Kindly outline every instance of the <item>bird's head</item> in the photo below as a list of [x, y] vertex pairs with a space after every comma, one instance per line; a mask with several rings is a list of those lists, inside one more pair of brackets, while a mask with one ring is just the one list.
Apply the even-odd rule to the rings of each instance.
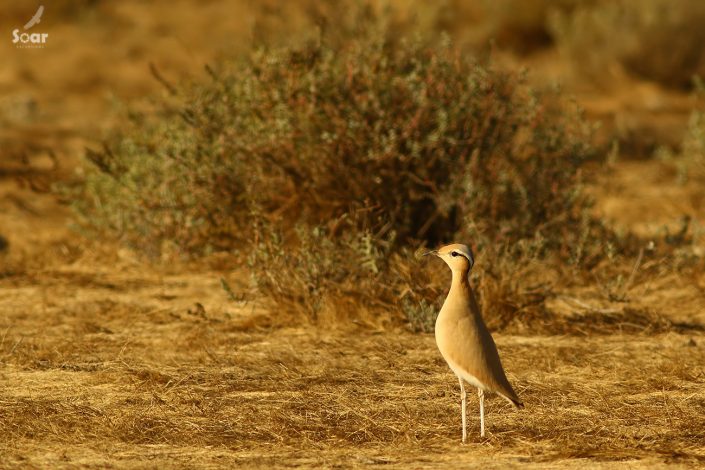
[[437, 250], [433, 250], [426, 253], [423, 255], [435, 255], [445, 261], [452, 271], [469, 272], [472, 268], [474, 264], [474, 256], [471, 249], [467, 245], [461, 244], [451, 244], [442, 247]]

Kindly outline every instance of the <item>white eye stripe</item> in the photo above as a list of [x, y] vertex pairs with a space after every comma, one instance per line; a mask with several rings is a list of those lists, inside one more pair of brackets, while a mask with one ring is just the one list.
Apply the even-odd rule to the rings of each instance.
[[469, 262], [472, 267], [474, 264], [474, 257], [472, 253], [473, 252], [468, 253], [460, 252], [454, 250], [449, 254], [453, 257], [464, 256]]

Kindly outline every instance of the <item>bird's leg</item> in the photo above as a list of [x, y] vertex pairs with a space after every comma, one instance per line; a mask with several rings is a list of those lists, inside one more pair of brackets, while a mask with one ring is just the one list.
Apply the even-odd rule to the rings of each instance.
[[480, 388], [478, 388], [478, 392], [480, 408], [480, 421], [481, 433], [481, 437], [485, 437], [485, 433], [484, 412], [484, 391]]
[[461, 392], [461, 405], [462, 427], [462, 443], [466, 443], [467, 434], [466, 427], [466, 392], [464, 386], [463, 379], [459, 377], [459, 380]]

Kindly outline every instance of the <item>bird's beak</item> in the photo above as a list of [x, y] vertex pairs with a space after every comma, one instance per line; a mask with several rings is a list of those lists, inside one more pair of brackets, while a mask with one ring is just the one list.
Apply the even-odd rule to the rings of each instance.
[[437, 256], [438, 254], [438, 250], [433, 250], [426, 252], [422, 254], [422, 256], [435, 255]]

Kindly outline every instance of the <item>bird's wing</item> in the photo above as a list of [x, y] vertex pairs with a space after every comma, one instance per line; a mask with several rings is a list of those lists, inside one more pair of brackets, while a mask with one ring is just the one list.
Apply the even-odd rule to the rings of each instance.
[[481, 319], [475, 316], [469, 316], [460, 320], [454, 333], [458, 348], [453, 359], [459, 366], [483, 384], [488, 391], [500, 394], [519, 408], [523, 405], [506, 377], [494, 340]]

